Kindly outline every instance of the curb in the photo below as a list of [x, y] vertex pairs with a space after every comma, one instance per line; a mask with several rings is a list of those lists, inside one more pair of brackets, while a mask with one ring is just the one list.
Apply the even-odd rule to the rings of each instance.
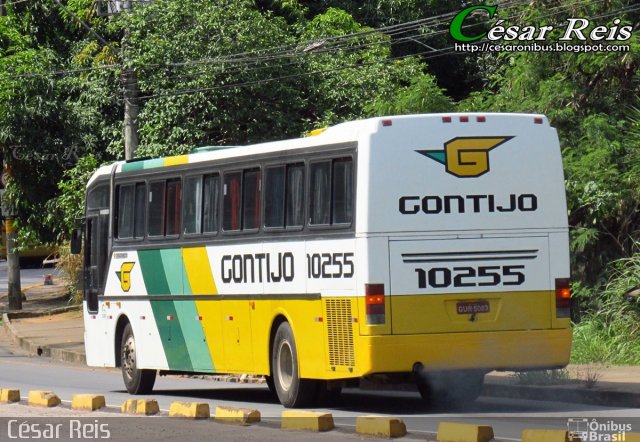
[[86, 365], [86, 356], [84, 353], [41, 345], [34, 342], [20, 335], [11, 323], [11, 319], [22, 319], [26, 318], [48, 316], [71, 311], [80, 310], [82, 306], [66, 306], [58, 308], [47, 310], [3, 313], [2, 317], [3, 325], [12, 341], [24, 350], [34, 355], [48, 357], [56, 360], [73, 363]]
[[634, 408], [640, 408], [640, 395], [635, 393], [607, 390], [596, 390], [568, 388], [561, 385], [539, 386], [515, 385], [494, 384], [486, 382], [484, 386], [482, 395], [486, 396], [516, 399], [523, 399], [556, 402], [564, 402], [584, 404]]

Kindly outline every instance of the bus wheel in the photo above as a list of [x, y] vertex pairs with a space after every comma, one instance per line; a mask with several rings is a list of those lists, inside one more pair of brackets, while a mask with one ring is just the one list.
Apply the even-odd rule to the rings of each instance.
[[137, 369], [136, 356], [136, 345], [134, 336], [131, 325], [127, 324], [124, 329], [121, 345], [121, 364], [123, 380], [127, 390], [131, 394], [146, 394], [152, 392], [156, 377], [156, 370]]
[[281, 404], [288, 408], [302, 407], [311, 404], [316, 399], [318, 391], [317, 382], [309, 379], [300, 379], [298, 371], [298, 359], [295, 341], [293, 335], [291, 328], [288, 322], [282, 322], [275, 333], [272, 349], [272, 369], [274, 386], [279, 400]]

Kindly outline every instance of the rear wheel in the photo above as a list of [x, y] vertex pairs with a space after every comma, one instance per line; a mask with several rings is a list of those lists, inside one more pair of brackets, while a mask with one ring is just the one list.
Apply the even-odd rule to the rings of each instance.
[[137, 358], [135, 338], [130, 324], [127, 324], [124, 328], [121, 345], [121, 362], [122, 374], [125, 386], [127, 390], [130, 394], [146, 394], [152, 392], [156, 377], [157, 370], [137, 369]]
[[317, 398], [318, 386], [316, 381], [307, 379], [302, 379], [299, 377], [298, 364], [298, 359], [295, 341], [291, 328], [288, 322], [283, 322], [279, 326], [275, 334], [272, 347], [272, 365], [273, 381], [276, 393], [280, 401], [285, 407], [290, 408], [302, 407], [311, 404]]

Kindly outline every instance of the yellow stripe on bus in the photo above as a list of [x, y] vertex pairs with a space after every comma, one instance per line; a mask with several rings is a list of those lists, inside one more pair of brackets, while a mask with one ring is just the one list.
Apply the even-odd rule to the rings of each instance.
[[[187, 278], [190, 285], [192, 294], [197, 295], [205, 295], [218, 294], [217, 288], [214, 280], [206, 249], [205, 247], [194, 247], [192, 248], [182, 248], [182, 256]], [[204, 334], [214, 367], [217, 372], [223, 364], [224, 358], [223, 348], [220, 344], [223, 338], [221, 315], [221, 303], [217, 301], [208, 300], [196, 300], [195, 303], [198, 314], [201, 319]]]
[[178, 156], [168, 157], [164, 159], [164, 165], [165, 167], [170, 166], [187, 164], [188, 162], [188, 155], [182, 155]]
[[206, 249], [205, 247], [195, 247], [191, 248], [182, 248], [183, 260], [192, 292], [194, 295], [207, 294], [218, 294], [217, 288], [213, 277]]

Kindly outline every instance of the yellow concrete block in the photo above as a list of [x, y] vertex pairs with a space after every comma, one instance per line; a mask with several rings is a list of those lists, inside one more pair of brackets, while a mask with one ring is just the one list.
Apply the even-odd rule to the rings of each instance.
[[217, 406], [215, 413], [215, 419], [217, 422], [228, 423], [232, 423], [244, 425], [261, 422], [261, 413], [257, 410], [251, 409]]
[[28, 404], [31, 406], [54, 407], [60, 404], [61, 402], [59, 398], [55, 393], [48, 391], [33, 390], [29, 392], [28, 397]]
[[160, 412], [159, 405], [157, 401], [153, 399], [131, 399], [124, 402], [121, 407], [121, 412], [129, 414], [154, 415]]
[[568, 431], [564, 430], [556, 430], [534, 429], [526, 429], [522, 431], [522, 436], [521, 438], [522, 442], [576, 442], [580, 442], [580, 440], [576, 435], [570, 441]]
[[332, 430], [335, 427], [332, 414], [328, 413], [304, 411], [287, 410], [282, 412], [281, 421], [281, 428], [291, 430], [301, 430], [321, 432]]
[[18, 389], [8, 389], [2, 388], [4, 389], [0, 389], [0, 403], [8, 403], [19, 402], [20, 400], [20, 390]]
[[380, 436], [390, 438], [403, 437], [407, 433], [405, 424], [402, 419], [390, 417], [376, 416], [360, 416], [356, 418], [356, 432], [360, 434], [367, 435]]
[[182, 417], [196, 419], [206, 419], [210, 418], [210, 409], [208, 403], [185, 402], [173, 401], [170, 406], [169, 415], [172, 417]]
[[103, 395], [85, 394], [75, 394], [72, 398], [71, 408], [78, 410], [86, 410], [93, 411], [97, 410], [106, 406], [105, 398]]
[[463, 423], [445, 422], [440, 422], [438, 427], [437, 440], [440, 442], [488, 442], [494, 438], [493, 430], [491, 426], [477, 425]]

